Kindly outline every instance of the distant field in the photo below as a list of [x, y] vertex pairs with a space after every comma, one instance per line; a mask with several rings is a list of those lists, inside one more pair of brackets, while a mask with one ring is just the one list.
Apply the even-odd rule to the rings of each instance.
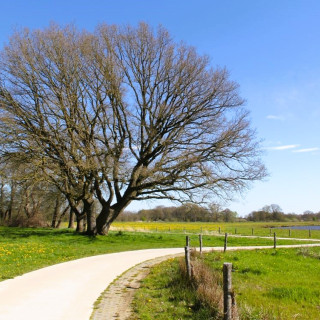
[[140, 231], [144, 231], [176, 233], [193, 233], [214, 234], [219, 234], [219, 229], [221, 234], [225, 233], [232, 234], [244, 235], [269, 236], [276, 232], [277, 237], [288, 237], [299, 238], [309, 239], [308, 238], [320, 239], [320, 230], [309, 230], [279, 229], [274, 228], [285, 226], [309, 226], [320, 225], [320, 221], [315, 221], [313, 222], [244, 222], [226, 223], [222, 222], [216, 223], [192, 222], [116, 222], [112, 225], [114, 230]]

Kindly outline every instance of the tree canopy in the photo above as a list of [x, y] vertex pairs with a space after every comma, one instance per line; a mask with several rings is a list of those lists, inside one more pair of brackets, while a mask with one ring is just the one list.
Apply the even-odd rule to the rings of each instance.
[[[60, 190], [79, 219], [86, 215], [89, 233], [107, 233], [111, 224], [132, 200], [167, 199], [199, 203], [218, 197], [226, 197], [249, 186], [250, 182], [263, 178], [267, 174], [259, 156], [259, 145], [249, 120], [248, 113], [243, 107], [245, 101], [238, 95], [238, 84], [230, 80], [226, 69], [211, 67], [207, 56], [200, 56], [193, 47], [175, 43], [165, 29], [160, 27], [155, 31], [143, 22], [138, 27], [101, 25], [92, 33], [77, 30], [74, 26], [61, 27], [53, 24], [47, 29], [34, 31], [24, 30], [14, 34], [0, 54], [0, 137], [3, 160], [14, 159], [30, 163]], [[95, 201], [100, 203], [98, 215], [92, 208]]]

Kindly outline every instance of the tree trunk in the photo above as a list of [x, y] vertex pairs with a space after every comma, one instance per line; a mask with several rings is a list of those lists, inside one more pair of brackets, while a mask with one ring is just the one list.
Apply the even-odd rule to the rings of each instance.
[[11, 189], [10, 196], [10, 201], [9, 206], [7, 212], [7, 219], [10, 220], [11, 220], [12, 212], [14, 204], [16, 189], [16, 183], [13, 181], [11, 181], [10, 188]]
[[88, 215], [84, 214], [83, 219], [83, 231], [81, 232], [87, 232], [87, 216]]
[[106, 236], [109, 232], [111, 226], [111, 222], [108, 222], [105, 226], [104, 231], [104, 233]]
[[92, 198], [91, 199], [87, 199], [83, 200], [84, 206], [84, 212], [86, 215], [87, 228], [86, 233], [89, 235], [95, 235], [97, 234], [96, 223], [96, 219], [95, 214], [93, 209], [94, 201]]
[[110, 223], [108, 229], [107, 226], [107, 222], [110, 215], [111, 217], [114, 213], [113, 212], [114, 210], [109, 207], [102, 207], [101, 211], [96, 220], [96, 226], [97, 234], [103, 235], [107, 235], [110, 227]]
[[70, 209], [69, 216], [69, 221], [68, 228], [74, 229], [74, 214], [75, 216], [74, 209], [73, 211], [71, 207]]
[[4, 207], [4, 185], [2, 182], [0, 185], [0, 219], [1, 221], [4, 217], [5, 210]]
[[60, 216], [56, 225], [56, 228], [59, 228], [61, 224], [62, 220], [62, 219], [65, 215], [68, 210], [70, 209], [69, 204], [64, 210]]
[[84, 231], [84, 221], [85, 215], [83, 212], [83, 206], [82, 208], [83, 201], [76, 201], [73, 199], [69, 197], [67, 197], [67, 199], [69, 203], [70, 209], [70, 210], [69, 228], [72, 224], [70, 220], [73, 220], [74, 214], [76, 218], [76, 232], [78, 232], [80, 233]]
[[51, 226], [52, 228], [56, 228], [57, 227], [56, 225], [56, 221], [58, 217], [60, 206], [60, 201], [61, 195], [59, 194], [56, 199], [55, 207], [54, 210], [52, 218]]
[[117, 208], [112, 208], [105, 206], [107, 207], [103, 207], [99, 215], [96, 220], [97, 235], [98, 234], [103, 235], [107, 235], [111, 226], [111, 225], [118, 216], [124, 210], [125, 206], [121, 207], [121, 209]]
[[26, 190], [24, 190], [24, 193], [25, 197], [24, 195], [25, 200], [24, 200], [25, 202], [23, 206], [24, 211], [27, 218], [28, 220], [31, 216], [31, 211], [30, 206], [31, 208], [30, 199], [30, 192], [28, 188], [28, 186]]
[[79, 232], [80, 233], [84, 231], [84, 216], [77, 216], [76, 219], [77, 221], [76, 232]]

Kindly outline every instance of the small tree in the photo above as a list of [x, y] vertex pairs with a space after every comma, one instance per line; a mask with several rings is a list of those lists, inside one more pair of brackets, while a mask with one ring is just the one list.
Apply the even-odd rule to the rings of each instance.
[[210, 215], [211, 221], [212, 221], [216, 222], [221, 220], [222, 215], [221, 213], [222, 209], [220, 205], [216, 203], [210, 203], [208, 209]]
[[221, 216], [224, 222], [234, 222], [236, 220], [237, 216], [237, 212], [232, 211], [229, 209], [223, 209], [225, 210], [221, 211]]

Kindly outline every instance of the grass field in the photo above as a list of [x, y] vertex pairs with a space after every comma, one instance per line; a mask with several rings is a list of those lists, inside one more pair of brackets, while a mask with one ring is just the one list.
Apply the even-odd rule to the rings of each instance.
[[[0, 281], [43, 267], [58, 263], [89, 256], [114, 252], [152, 248], [185, 247], [185, 233], [146, 232], [112, 231], [108, 236], [89, 237], [77, 234], [73, 230], [61, 229], [61, 230], [49, 229], [16, 228], [0, 227]], [[265, 245], [273, 245], [273, 239], [245, 238], [234, 238], [230, 237], [228, 240], [228, 246]], [[217, 236], [203, 235], [203, 242], [204, 246], [223, 246], [224, 240], [224, 236]], [[191, 235], [191, 246], [198, 246], [198, 235]], [[279, 240], [277, 244], [293, 244], [302, 242], [290, 240]]]
[[[8, 279], [39, 268], [88, 256], [116, 252], [151, 248], [184, 247], [186, 234], [190, 235], [190, 245], [198, 248], [198, 234], [202, 227], [204, 246], [213, 247], [221, 247], [224, 243], [223, 233], [232, 229], [247, 230], [250, 236], [254, 225], [254, 234], [265, 235], [266, 225], [260, 224], [236, 224], [212, 224], [184, 223], [179, 224], [161, 223], [141, 223], [137, 225], [141, 228], [134, 228], [131, 223], [121, 224], [117, 223], [114, 230], [107, 236], [88, 237], [67, 229], [48, 229], [0, 227], [0, 281]], [[268, 250], [249, 252], [233, 252], [209, 254], [205, 255], [206, 262], [215, 270], [220, 271], [223, 261], [233, 262], [235, 271], [234, 276], [234, 285], [237, 295], [237, 300], [242, 308], [249, 310], [250, 317], [242, 318], [251, 320], [258, 319], [316, 319], [320, 307], [319, 274], [319, 265], [320, 249], [316, 248], [309, 250]], [[143, 307], [149, 309], [142, 311], [141, 319], [154, 319], [156, 313], [152, 306], [159, 302], [161, 309], [171, 308], [171, 313], [160, 312], [158, 319], [210, 319], [206, 310], [202, 310], [200, 305], [195, 303], [194, 294], [187, 288], [173, 290], [172, 280], [179, 280], [178, 262], [174, 260], [169, 260], [161, 267], [155, 267], [151, 277], [147, 279], [145, 288], [151, 288], [152, 294], [139, 291], [140, 297]], [[268, 238], [236, 237], [229, 236], [228, 241], [228, 246], [273, 245], [272, 237]], [[289, 244], [306, 243], [305, 241], [278, 239], [278, 245]], [[310, 310], [311, 317], [307, 318], [303, 317], [305, 310]], [[311, 237], [318, 238], [318, 234], [314, 231]], [[263, 318], [257, 315], [262, 314], [269, 316]], [[163, 292], [159, 288], [170, 291], [168, 293]], [[290, 236], [296, 236], [293, 231]], [[302, 238], [308, 238], [303, 233]], [[273, 304], [278, 307], [272, 309]], [[221, 235], [217, 232], [219, 227]]]
[[[233, 284], [241, 320], [287, 320], [291, 319], [304, 320], [319, 320], [320, 298], [320, 283], [319, 272], [320, 248], [304, 249], [293, 249], [244, 251], [221, 253], [209, 253], [204, 256], [204, 261], [213, 271], [221, 274], [223, 262], [231, 262], [233, 266]], [[136, 313], [132, 319], [150, 320], [155, 318], [159, 320], [182, 319], [194, 319], [198, 320], [217, 319], [211, 315], [209, 309], [198, 301], [191, 287], [185, 284], [179, 270], [179, 264], [177, 259], [163, 263], [153, 268], [150, 274], [144, 281], [141, 288], [137, 291], [134, 302]]]
[[[289, 227], [292, 226], [305, 226], [320, 225], [320, 221], [316, 222], [241, 222], [227, 223], [223, 222], [215, 223], [191, 222], [115, 222], [113, 225], [114, 230], [141, 231], [164, 232], [172, 233], [179, 232], [194, 233], [215, 234], [219, 234], [219, 229], [221, 234], [225, 233], [242, 235], [271, 236], [275, 231], [278, 237], [289, 237], [289, 229], [276, 229], [283, 226]], [[290, 229], [290, 237], [309, 239], [308, 238], [320, 239], [320, 230], [312, 230], [309, 234], [309, 230], [302, 230]]]

